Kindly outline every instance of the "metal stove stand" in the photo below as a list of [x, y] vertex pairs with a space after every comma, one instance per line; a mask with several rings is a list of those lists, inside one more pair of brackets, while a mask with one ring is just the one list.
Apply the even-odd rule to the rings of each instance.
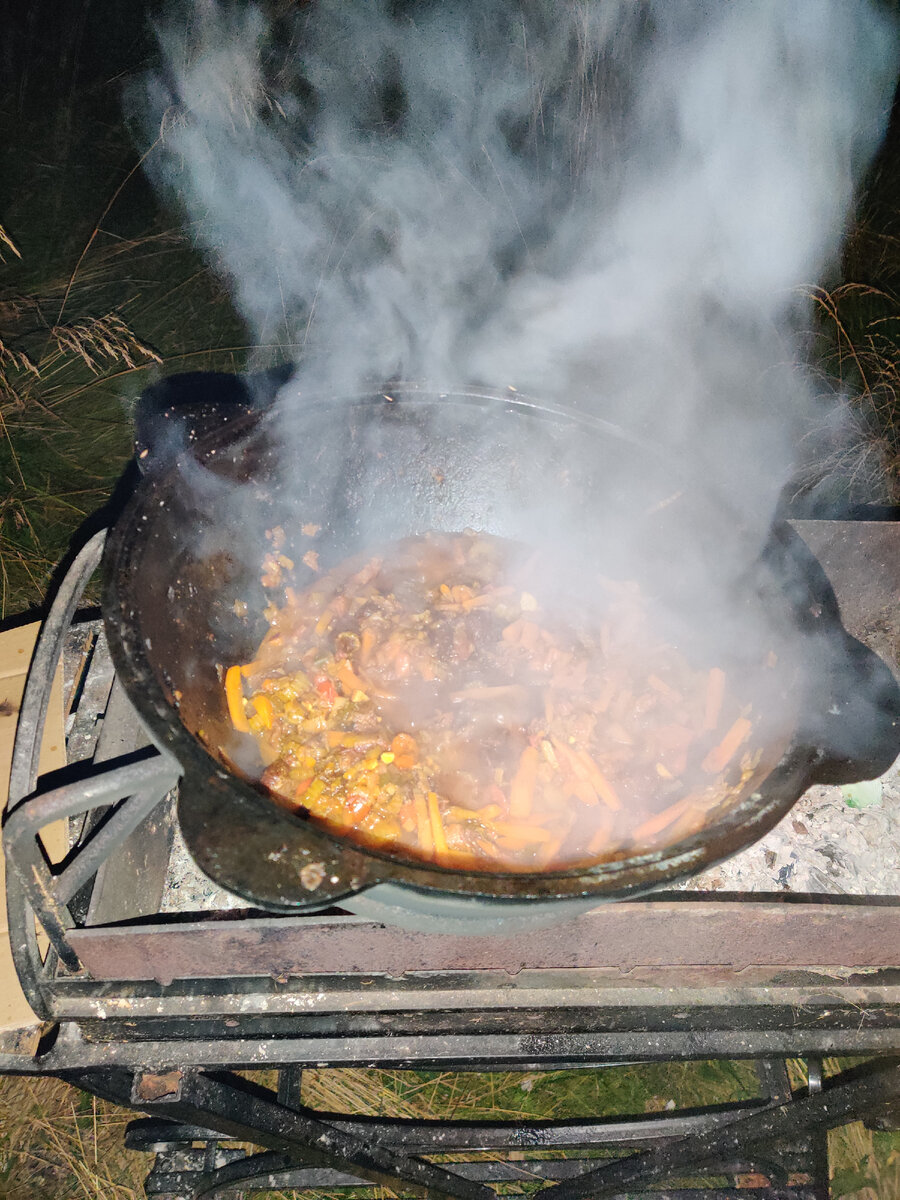
[[[110, 670], [96, 628], [76, 639], [84, 663], [69, 732], [70, 766], [58, 777], [37, 779], [38, 753], [49, 687], [83, 588], [100, 560], [102, 535], [87, 545], [64, 582], [39, 640], [21, 715], [4, 833], [11, 938], [22, 986], [45, 1026], [36, 1053], [0, 1046], [0, 1071], [57, 1075], [101, 1097], [149, 1114], [129, 1125], [126, 1144], [157, 1154], [146, 1184], [148, 1195], [176, 1198], [236, 1195], [265, 1188], [336, 1189], [381, 1184], [404, 1196], [489, 1198], [498, 1184], [548, 1184], [557, 1200], [644, 1195], [646, 1189], [690, 1177], [693, 1185], [652, 1191], [655, 1197], [820, 1200], [828, 1196], [827, 1129], [858, 1117], [888, 1128], [900, 1124], [900, 898], [702, 896], [686, 893], [609, 906], [564, 925], [507, 938], [421, 934], [376, 925], [334, 910], [306, 918], [245, 911], [163, 916], [159, 908], [172, 834], [171, 800], [179, 765], [148, 742]], [[712, 1058], [754, 1060], [760, 1085], [757, 1099], [643, 1116], [507, 1123], [381, 1119], [312, 1111], [299, 1100], [302, 1070], [322, 1066], [523, 1071]], [[69, 820], [72, 848], [64, 861], [52, 866], [41, 850], [40, 831], [60, 817]], [[869, 1061], [823, 1083], [820, 1060], [825, 1056], [862, 1056]], [[785, 1059], [806, 1058], [810, 1084], [792, 1093]], [[278, 1088], [267, 1090], [236, 1073], [241, 1069], [275, 1069]], [[711, 1186], [753, 1172], [758, 1186]], [[51, 950], [41, 957], [37, 929], [46, 934]]]

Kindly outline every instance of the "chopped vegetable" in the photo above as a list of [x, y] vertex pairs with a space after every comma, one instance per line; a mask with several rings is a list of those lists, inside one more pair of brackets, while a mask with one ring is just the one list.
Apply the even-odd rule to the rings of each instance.
[[430, 821], [435, 850], [438, 855], [446, 855], [448, 849], [439, 807], [437, 795], [433, 792], [429, 792], [427, 798]]
[[[722, 667], [693, 666], [654, 633], [646, 602], [635, 582], [595, 578], [598, 610], [584, 627], [562, 618], [539, 592], [535, 556], [519, 570], [514, 546], [499, 539], [469, 533], [409, 538], [376, 557], [357, 558], [321, 575], [305, 592], [282, 583], [285, 602], [265, 609], [271, 628], [251, 661], [225, 671], [225, 699], [234, 729], [255, 736], [263, 764], [259, 781], [280, 802], [365, 845], [405, 851], [423, 860], [461, 869], [540, 871], [607, 859], [625, 845], [656, 844], [687, 836], [750, 777], [759, 758], [743, 752], [740, 784], [725, 773], [752, 732], [751, 720], [728, 692]], [[290, 569], [281, 534], [266, 553], [266, 569], [274, 576]], [[315, 569], [315, 550], [302, 557]]]
[[746, 717], [739, 717], [730, 728], [722, 740], [703, 760], [702, 769], [709, 774], [717, 774], [725, 768], [734, 756], [739, 748], [748, 738], [752, 730], [752, 723]]
[[510, 794], [509, 811], [511, 817], [519, 818], [527, 816], [531, 811], [537, 775], [538, 751], [532, 746], [528, 746], [523, 750], [517, 771], [510, 784]]
[[707, 731], [713, 731], [718, 724], [724, 698], [726, 678], [724, 671], [718, 667], [712, 667], [709, 672], [706, 691], [703, 729]]
[[244, 710], [244, 701], [241, 668], [238, 664], [227, 669], [225, 677], [225, 689], [229, 715], [234, 728], [240, 732], [250, 732], [250, 726]]

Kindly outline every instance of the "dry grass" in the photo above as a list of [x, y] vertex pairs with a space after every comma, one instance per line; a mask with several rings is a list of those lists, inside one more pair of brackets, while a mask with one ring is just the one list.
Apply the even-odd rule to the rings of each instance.
[[27, 258], [0, 264], [0, 474], [5, 486], [0, 508], [0, 618], [41, 603], [53, 568], [84, 518], [104, 504], [131, 452], [130, 404], [158, 370], [241, 367], [246, 349], [235, 341], [236, 322], [227, 298], [198, 261], [182, 232], [161, 231], [130, 239], [91, 234], [89, 254], [69, 250], [68, 259], [78, 264], [41, 280], [29, 277]]
[[820, 371], [839, 390], [838, 413], [830, 412], [828, 430], [813, 432], [821, 448], [813, 457], [808, 474], [835, 476], [850, 501], [900, 504], [900, 300], [891, 291], [857, 283], [847, 283], [830, 291], [820, 287], [811, 291], [818, 312], [820, 336], [818, 344]]
[[[0, 421], [35, 406], [48, 410], [44, 392], [71, 363], [82, 364], [95, 379], [118, 366], [133, 371], [152, 362], [162, 365], [161, 355], [137, 336], [119, 311], [107, 311], [95, 316], [86, 311], [74, 320], [62, 320], [73, 286], [71, 278], [61, 296], [51, 287], [41, 292], [24, 293], [11, 286], [0, 286]], [[0, 227], [0, 243], [15, 248], [9, 236]], [[80, 290], [89, 291], [92, 283], [89, 277]], [[123, 249], [116, 247], [117, 257]]]
[[[488, 1075], [454, 1072], [407, 1072], [354, 1069], [304, 1071], [303, 1103], [325, 1111], [414, 1118], [525, 1120], [537, 1117], [591, 1116], [610, 1111], [656, 1111], [672, 1098], [679, 1104], [709, 1103], [749, 1093], [752, 1071], [747, 1064], [683, 1064], [577, 1072], [565, 1071], [534, 1074], [507, 1072]], [[152, 1162], [150, 1156], [123, 1149], [124, 1128], [136, 1114], [99, 1101], [55, 1079], [0, 1078], [0, 1199], [7, 1200], [134, 1200], [143, 1195], [142, 1182]], [[832, 1200], [892, 1200], [900, 1195], [900, 1135], [870, 1133], [858, 1122], [831, 1133]], [[793, 1063], [792, 1082], [799, 1087], [806, 1078]], [[272, 1087], [272, 1073], [256, 1073], [253, 1077]], [[840, 1069], [835, 1059], [825, 1063], [828, 1075]], [[283, 1200], [290, 1200], [299, 1193], [279, 1193]], [[323, 1200], [327, 1193], [313, 1193]]]
[[123, 1149], [124, 1126], [134, 1115], [99, 1101], [56, 1079], [8, 1077], [0, 1079], [0, 1196], [7, 1200], [139, 1200], [143, 1195], [142, 1181], [147, 1171], [147, 1156]]

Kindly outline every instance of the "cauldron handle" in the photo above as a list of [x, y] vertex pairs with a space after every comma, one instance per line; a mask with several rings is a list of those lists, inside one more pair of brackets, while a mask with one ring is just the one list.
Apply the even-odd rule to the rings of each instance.
[[813, 639], [819, 644], [812, 647], [817, 685], [806, 705], [806, 723], [800, 732], [800, 742], [815, 749], [810, 774], [812, 783], [841, 784], [876, 778], [888, 770], [900, 751], [900, 686], [888, 666], [869, 648], [841, 629], [839, 643], [832, 628]]
[[189, 372], [168, 376], [146, 389], [138, 399], [135, 414], [135, 456], [142, 474], [155, 473], [169, 465], [178, 454], [221, 426], [224, 421], [264, 410], [272, 404], [282, 386], [287, 383], [294, 371], [293, 364], [288, 363], [261, 372], [239, 375], [222, 372]]

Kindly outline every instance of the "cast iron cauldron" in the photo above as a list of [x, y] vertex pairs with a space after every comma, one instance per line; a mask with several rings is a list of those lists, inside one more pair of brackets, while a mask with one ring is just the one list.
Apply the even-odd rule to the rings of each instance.
[[[627, 898], [697, 872], [753, 843], [777, 822], [811, 784], [871, 778], [887, 769], [900, 748], [900, 693], [886, 665], [843, 630], [833, 592], [817, 562], [787, 525], [774, 526], [762, 551], [746, 540], [739, 515], [690, 490], [660, 458], [599, 419], [506, 394], [475, 390], [443, 395], [411, 387], [351, 399], [312, 400], [296, 396], [288, 383], [279, 377], [184, 376], [165, 381], [146, 395], [139, 415], [137, 444], [146, 473], [106, 542], [104, 617], [116, 670], [151, 733], [183, 766], [177, 817], [196, 863], [214, 880], [259, 907], [295, 912], [340, 902], [360, 913], [420, 927], [498, 929], [570, 915], [606, 899]], [[569, 871], [527, 874], [466, 872], [362, 848], [282, 808], [208, 749], [234, 743], [221, 683], [222, 667], [251, 658], [264, 630], [260, 561], [269, 548], [264, 531], [281, 524], [289, 536], [304, 522], [322, 526], [316, 543], [322, 569], [374, 545], [420, 532], [471, 529], [555, 548], [570, 571], [565, 587], [578, 592], [578, 563], [602, 564], [606, 574], [636, 574], [652, 595], [664, 589], [681, 620], [680, 643], [711, 624], [709, 588], [695, 582], [716, 573], [728, 580], [726, 613], [715, 652], [733, 676], [740, 668], [743, 623], [764, 609], [783, 653], [777, 671], [782, 727], [770, 730], [762, 765], [732, 808], [704, 830], [672, 846]], [[286, 551], [298, 564], [308, 542]]]

